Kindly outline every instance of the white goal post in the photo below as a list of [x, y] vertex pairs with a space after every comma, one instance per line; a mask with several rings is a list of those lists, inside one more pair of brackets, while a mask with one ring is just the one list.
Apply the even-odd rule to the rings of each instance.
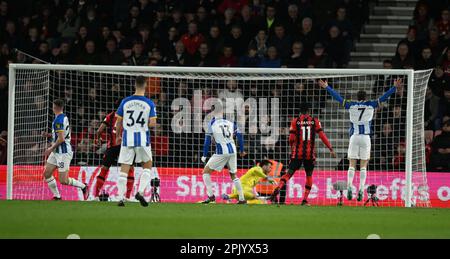
[[[327, 205], [338, 195], [329, 189], [330, 181], [346, 179], [346, 153], [348, 145], [348, 113], [322, 89], [316, 83], [318, 79], [326, 79], [345, 98], [352, 98], [358, 90], [365, 90], [371, 98], [378, 98], [392, 82], [393, 78], [404, 78], [403, 92], [377, 110], [374, 122], [374, 132], [368, 182], [385, 187], [386, 191], [384, 206], [430, 206], [425, 163], [424, 114], [425, 93], [431, 71], [368, 69], [280, 69], [244, 68], [153, 67], [62, 65], [20, 64], [9, 64], [9, 93], [7, 171], [7, 199], [47, 199], [48, 193], [41, 177], [44, 161], [42, 155], [48, 142], [37, 135], [39, 131], [48, 131], [52, 121], [51, 101], [58, 98], [67, 99], [71, 104], [68, 116], [72, 127], [76, 127], [75, 153], [83, 154], [72, 160], [72, 166], [96, 167], [100, 165], [105, 146], [98, 147], [87, 140], [104, 115], [112, 111], [114, 107], [112, 100], [123, 98], [132, 93], [135, 76], [141, 75], [148, 78], [149, 97], [157, 100], [157, 110], [163, 114], [152, 141], [157, 151], [154, 159], [161, 176], [161, 196], [164, 201], [164, 187], [172, 192], [165, 200], [171, 202], [190, 202], [204, 193], [197, 176], [202, 165], [199, 159], [203, 143], [205, 123], [214, 104], [221, 103], [227, 114], [243, 128], [247, 151], [253, 155], [240, 161], [239, 168], [243, 172], [258, 160], [265, 159], [280, 161], [287, 167], [290, 155], [286, 129], [298, 110], [298, 103], [307, 102], [312, 106], [311, 114], [322, 121], [324, 130], [338, 155], [338, 159], [332, 159], [320, 139], [316, 138], [317, 159], [315, 176], [317, 205]], [[298, 174], [291, 181], [286, 200], [295, 200], [301, 197], [303, 174]], [[226, 192], [228, 187], [219, 174], [216, 179], [216, 193]], [[398, 177], [403, 187], [396, 191], [392, 186]], [[82, 177], [96, 178], [86, 168]], [[188, 105], [192, 114], [183, 114]], [[359, 183], [355, 180], [356, 190]]]

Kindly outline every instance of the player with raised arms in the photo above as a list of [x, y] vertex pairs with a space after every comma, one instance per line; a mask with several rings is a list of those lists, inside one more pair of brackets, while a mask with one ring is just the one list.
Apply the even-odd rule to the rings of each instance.
[[279, 185], [272, 194], [271, 201], [275, 202], [277, 196], [293, 175], [303, 164], [306, 175], [306, 179], [304, 195], [301, 205], [305, 206], [309, 206], [308, 199], [312, 187], [313, 181], [312, 177], [315, 165], [316, 154], [315, 147], [315, 142], [316, 134], [318, 134], [322, 141], [330, 151], [333, 157], [336, 157], [331, 144], [323, 130], [319, 119], [310, 115], [310, 104], [306, 103], [301, 103], [298, 117], [292, 119], [290, 127], [290, 132], [289, 141], [291, 149], [291, 159], [289, 164], [289, 168], [286, 174], [281, 177]]
[[152, 100], [145, 97], [146, 83], [146, 79], [142, 76], [137, 76], [135, 84], [135, 94], [124, 99], [121, 103], [116, 113], [117, 118], [116, 125], [116, 138], [118, 143], [122, 143], [119, 156], [119, 162], [121, 166], [119, 179], [117, 184], [118, 188], [119, 201], [118, 206], [125, 206], [124, 197], [129, 171], [134, 162], [138, 163], [142, 163], [143, 171], [139, 181], [139, 189], [135, 196], [142, 206], [146, 207], [148, 204], [144, 197], [144, 193], [145, 189], [149, 184], [151, 180], [152, 158], [152, 153], [150, 139], [150, 132], [149, 128], [155, 126], [157, 117], [156, 112], [155, 105]]
[[208, 161], [203, 171], [203, 179], [205, 184], [208, 197], [205, 201], [200, 202], [206, 204], [211, 203], [215, 203], [215, 196], [213, 192], [211, 178], [210, 174], [215, 171], [220, 171], [227, 165], [232, 180], [239, 197], [238, 204], [246, 204], [246, 203], [240, 179], [236, 176], [237, 170], [237, 152], [234, 137], [235, 135], [239, 143], [240, 156], [244, 157], [246, 154], [244, 150], [244, 139], [237, 126], [237, 124], [229, 121], [217, 116], [210, 121], [204, 142], [203, 155], [201, 158], [202, 162], [205, 163], [208, 155], [211, 142], [213, 137], [216, 144], [216, 152]]
[[370, 159], [371, 147], [371, 135], [373, 134], [372, 123], [375, 109], [379, 107], [381, 103], [387, 101], [391, 95], [395, 93], [397, 88], [402, 84], [402, 80], [397, 78], [394, 82], [394, 86], [387, 91], [383, 96], [376, 100], [367, 100], [367, 94], [364, 90], [357, 93], [357, 101], [351, 101], [345, 99], [329, 85], [327, 81], [319, 80], [318, 83], [320, 87], [326, 89], [329, 94], [342, 105], [345, 109], [349, 111], [350, 119], [350, 139], [348, 151], [349, 166], [347, 178], [347, 183], [348, 191], [347, 196], [348, 200], [352, 200], [352, 187], [357, 161], [360, 160], [360, 183], [357, 201], [361, 201], [363, 199], [366, 179], [367, 175], [367, 166]]
[[[240, 179], [242, 185], [244, 197], [248, 204], [262, 204], [262, 201], [257, 199], [254, 190], [255, 186], [259, 183], [260, 180], [264, 179], [268, 181], [272, 184], [275, 184], [274, 180], [267, 176], [271, 172], [272, 168], [272, 163], [268, 160], [263, 160], [257, 165], [248, 170]], [[225, 200], [238, 199], [239, 197], [237, 190], [234, 187], [231, 194], [225, 194], [221, 197]]]
[[[115, 126], [117, 117], [115, 112], [119, 107], [121, 100], [115, 100], [115, 110], [108, 114], [105, 118], [101, 123], [100, 127], [96, 130], [96, 138], [98, 143], [102, 142], [101, 134], [106, 130], [107, 136], [107, 148], [103, 157], [100, 174], [98, 174], [94, 191], [94, 197], [98, 197], [103, 186], [108, 176], [110, 167], [117, 162], [120, 152], [121, 147], [121, 143], [117, 142], [116, 135], [116, 130]], [[130, 199], [134, 183], [134, 172], [133, 167], [131, 167], [127, 181], [127, 185], [126, 198]]]
[[73, 178], [69, 178], [69, 169], [71, 161], [73, 157], [73, 153], [71, 145], [71, 132], [68, 118], [64, 113], [64, 100], [56, 99], [53, 103], [53, 110], [55, 118], [52, 124], [52, 132], [51, 134], [44, 132], [43, 135], [48, 138], [52, 138], [52, 145], [44, 153], [45, 157], [48, 157], [45, 167], [44, 174], [45, 181], [47, 182], [49, 188], [53, 194], [53, 200], [61, 200], [61, 196], [59, 192], [55, 178], [53, 176], [55, 169], [58, 169], [59, 175], [59, 180], [61, 184], [66, 185], [73, 186], [81, 189], [85, 200], [88, 198], [88, 185]]

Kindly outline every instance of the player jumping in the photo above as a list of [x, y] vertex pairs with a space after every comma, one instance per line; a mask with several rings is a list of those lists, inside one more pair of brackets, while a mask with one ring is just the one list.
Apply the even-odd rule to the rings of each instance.
[[[267, 176], [271, 172], [272, 168], [272, 164], [269, 160], [264, 160], [257, 165], [253, 167], [244, 174], [240, 179], [242, 185], [244, 197], [248, 204], [262, 204], [262, 202], [256, 198], [256, 196], [253, 190], [260, 180], [264, 179], [269, 181], [270, 183], [274, 184], [275, 182]], [[236, 199], [240, 198], [237, 191], [234, 187], [231, 194], [224, 194], [223, 197], [224, 200]]]
[[135, 86], [135, 94], [124, 99], [121, 103], [116, 114], [117, 118], [116, 125], [116, 138], [118, 143], [122, 143], [119, 156], [119, 161], [121, 168], [118, 184], [119, 206], [124, 206], [124, 196], [130, 169], [133, 162], [142, 163], [143, 172], [140, 178], [138, 191], [135, 196], [142, 206], [146, 207], [148, 204], [144, 197], [144, 192], [151, 180], [152, 156], [149, 127], [156, 126], [156, 111], [153, 101], [145, 97], [146, 83], [146, 79], [141, 76], [137, 76]]
[[350, 117], [350, 141], [348, 151], [348, 158], [350, 163], [348, 171], [348, 176], [347, 180], [348, 191], [347, 196], [348, 200], [352, 200], [352, 186], [357, 160], [360, 160], [360, 182], [357, 200], [360, 201], [363, 199], [367, 172], [367, 166], [370, 159], [371, 145], [371, 140], [370, 135], [373, 135], [372, 124], [374, 110], [383, 102], [387, 101], [390, 96], [396, 92], [396, 88], [402, 83], [402, 79], [396, 79], [393, 87], [388, 90], [384, 95], [377, 100], [373, 101], [367, 101], [367, 93], [364, 91], [359, 91], [357, 94], [358, 101], [354, 102], [345, 99], [330, 86], [329, 86], [327, 81], [319, 80], [318, 82], [319, 86], [327, 90], [329, 94], [349, 111]]
[[49, 188], [53, 194], [53, 200], [61, 200], [61, 196], [59, 192], [55, 178], [53, 176], [53, 172], [58, 168], [59, 176], [59, 180], [61, 184], [66, 185], [73, 186], [81, 189], [85, 200], [88, 198], [88, 185], [77, 180], [69, 177], [69, 169], [73, 154], [71, 146], [71, 134], [68, 117], [63, 113], [64, 105], [64, 101], [58, 99], [53, 102], [53, 111], [55, 115], [55, 118], [52, 124], [52, 134], [44, 133], [44, 136], [48, 138], [52, 138], [52, 145], [43, 153], [48, 158], [45, 167], [44, 176]]
[[274, 191], [271, 197], [272, 202], [276, 201], [277, 196], [282, 188], [283, 188], [296, 171], [300, 169], [303, 163], [306, 174], [306, 181], [303, 201], [302, 201], [301, 205], [308, 205], [308, 198], [313, 182], [312, 176], [315, 165], [316, 154], [315, 149], [315, 138], [317, 133], [322, 141], [329, 149], [333, 157], [337, 157], [326, 135], [323, 131], [320, 121], [316, 118], [310, 115], [309, 108], [310, 110], [309, 104], [305, 103], [302, 103], [299, 112], [299, 116], [291, 121], [289, 141], [292, 153], [288, 171], [286, 174], [281, 177], [279, 185]]
[[[116, 114], [114, 110], [113, 112], [109, 113], [102, 122], [96, 133], [96, 138], [100, 144], [101, 140], [102, 142], [101, 135], [106, 129], [107, 135], [107, 149], [104, 155], [102, 163], [101, 170], [97, 178], [96, 184], [95, 186], [94, 197], [98, 197], [103, 186], [108, 176], [111, 165], [116, 162], [119, 156], [121, 145], [121, 143], [116, 141], [116, 130], [115, 126], [116, 122]], [[133, 167], [131, 167], [127, 181], [127, 185], [126, 198], [130, 199], [134, 183], [134, 171]], [[121, 102], [120, 100], [116, 100], [116, 110]]]
[[246, 154], [244, 151], [244, 142], [243, 137], [237, 127], [237, 124], [221, 118], [213, 118], [209, 124], [207, 133], [205, 139], [203, 151], [203, 155], [201, 159], [204, 164], [208, 155], [212, 137], [214, 138], [216, 145], [216, 153], [210, 158], [203, 171], [203, 179], [206, 187], [208, 198], [204, 201], [202, 203], [206, 204], [215, 202], [215, 197], [213, 193], [211, 178], [210, 174], [215, 171], [221, 171], [226, 164], [239, 197], [239, 201], [238, 204], [244, 204], [246, 203], [240, 179], [236, 177], [237, 165], [236, 145], [233, 137], [235, 134], [239, 142], [240, 157], [244, 157]]

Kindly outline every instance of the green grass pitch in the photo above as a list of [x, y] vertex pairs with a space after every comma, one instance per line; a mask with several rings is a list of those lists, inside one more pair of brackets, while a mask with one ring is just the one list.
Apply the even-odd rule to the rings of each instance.
[[135, 203], [128, 203], [125, 208], [117, 207], [116, 203], [82, 202], [19, 201], [0, 201], [0, 238], [65, 238], [70, 234], [76, 234], [83, 238], [366, 238], [370, 234], [376, 234], [383, 238], [450, 238], [450, 210], [446, 209], [350, 207], [302, 207], [294, 205], [279, 206], [269, 205], [237, 205], [213, 204], [209, 205], [195, 204], [151, 204], [146, 209]]

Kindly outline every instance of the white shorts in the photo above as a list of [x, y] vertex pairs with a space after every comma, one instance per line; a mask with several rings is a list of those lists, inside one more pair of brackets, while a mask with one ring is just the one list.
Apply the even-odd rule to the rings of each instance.
[[215, 154], [211, 157], [206, 165], [208, 167], [216, 171], [220, 171], [225, 167], [223, 166], [227, 165], [230, 172], [230, 173], [235, 174], [237, 171], [237, 157], [236, 153], [232, 154], [225, 154], [219, 155]]
[[139, 163], [146, 163], [153, 160], [152, 158], [152, 154], [151, 147], [126, 147], [122, 146], [120, 150], [119, 158], [118, 162], [120, 164], [133, 165], [134, 162]]
[[350, 139], [350, 141], [348, 151], [348, 159], [366, 160], [370, 160], [371, 146], [371, 139], [369, 135], [352, 135]]
[[47, 163], [57, 166], [58, 170], [58, 172], [63, 173], [68, 172], [69, 170], [70, 164], [73, 157], [73, 153], [56, 153], [52, 152], [49, 156], [47, 160]]

